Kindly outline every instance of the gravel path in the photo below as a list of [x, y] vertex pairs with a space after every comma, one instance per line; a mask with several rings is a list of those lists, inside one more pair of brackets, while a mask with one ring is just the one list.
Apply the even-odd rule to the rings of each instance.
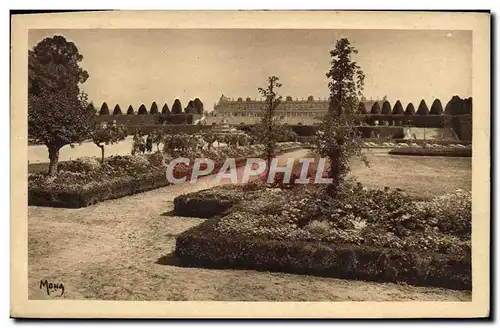
[[[199, 180], [197, 184], [176, 185], [101, 203], [83, 209], [60, 209], [29, 206], [28, 214], [28, 241], [29, 299], [53, 299], [58, 298], [75, 299], [128, 300], [209, 300], [232, 301], [404, 301], [412, 300], [447, 301], [471, 301], [471, 292], [459, 291], [385, 283], [375, 283], [279, 273], [272, 273], [242, 270], [221, 270], [179, 267], [175, 265], [174, 250], [176, 236], [189, 228], [202, 222], [202, 219], [174, 217], [169, 214], [173, 208], [173, 199], [180, 194], [211, 187], [214, 182], [209, 177]], [[61, 298], [55, 294], [47, 295], [46, 290], [40, 288], [40, 279], [64, 284], [65, 291]], [[294, 157], [304, 156], [305, 150], [292, 153]]]

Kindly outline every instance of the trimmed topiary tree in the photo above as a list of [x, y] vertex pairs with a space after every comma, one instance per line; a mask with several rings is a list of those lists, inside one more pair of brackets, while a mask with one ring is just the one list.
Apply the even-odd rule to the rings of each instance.
[[144, 115], [148, 114], [147, 110], [144, 104], [141, 104], [138, 110], [138, 115]]
[[133, 109], [132, 105], [129, 105], [127, 112], [127, 115], [135, 115], [134, 109]]
[[[194, 101], [194, 107], [196, 111], [196, 114], [203, 115], [204, 110], [204, 106], [200, 99], [199, 98], [195, 98]], [[249, 98], [247, 98], [247, 101], [251, 101], [251, 99]]]
[[153, 102], [150, 109], [150, 114], [155, 115], [155, 114], [159, 114], [158, 106], [157, 106], [156, 102]]
[[443, 110], [442, 105], [439, 99], [435, 99], [431, 106], [430, 113], [432, 115], [441, 115], [443, 114]]
[[96, 113], [96, 110], [92, 102], [90, 102], [87, 107], [87, 110], [92, 112], [95, 113]]
[[366, 108], [365, 103], [361, 102], [358, 105], [358, 111], [357, 109], [358, 114], [367, 114], [367, 112]]
[[107, 104], [108, 103], [104, 102], [103, 103], [100, 110], [99, 115], [110, 115], [109, 109]]
[[179, 99], [177, 98], [176, 98], [172, 106], [171, 113], [174, 114], [181, 114], [182, 112], [182, 105]]
[[415, 115], [415, 110], [414, 105], [410, 102], [407, 106], [405, 111], [404, 114], [407, 115]]
[[120, 107], [117, 103], [116, 106], [115, 106], [113, 111], [113, 115], [122, 115], [122, 112]]
[[[395, 104], [392, 111], [392, 115], [402, 115], [404, 114], [404, 110], [400, 101], [398, 99]], [[403, 124], [403, 120], [399, 119], [394, 119], [393, 121], [393, 125], [401, 125]]]
[[416, 113], [418, 115], [427, 115], [429, 114], [429, 110], [426, 103], [424, 99], [422, 99], [418, 107], [418, 109]]
[[164, 114], [170, 114], [170, 110], [167, 104], [165, 103], [162, 108], [162, 109], [161, 113]]
[[[390, 103], [386, 100], [385, 100], [382, 105], [382, 108], [381, 113], [385, 115], [390, 115], [391, 113], [391, 107]], [[384, 120], [383, 122], [389, 125], [393, 125], [393, 123], [391, 119], [387, 120]]]
[[378, 102], [374, 102], [374, 104], [372, 105], [370, 113], [373, 114], [380, 114], [380, 106]]
[[394, 115], [403, 115], [405, 113], [402, 105], [400, 101], [398, 100], [395, 104], [393, 108], [392, 113]]

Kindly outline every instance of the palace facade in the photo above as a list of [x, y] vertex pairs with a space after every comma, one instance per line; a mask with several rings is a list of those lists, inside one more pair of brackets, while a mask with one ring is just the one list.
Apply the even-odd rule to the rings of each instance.
[[[280, 104], [277, 110], [276, 115], [284, 119], [297, 117], [298, 118], [320, 118], [327, 114], [329, 102], [327, 98], [319, 99], [314, 99], [312, 95], [305, 99], [293, 99], [288, 95]], [[222, 95], [218, 103], [214, 105], [214, 116], [219, 117], [261, 117], [264, 104], [264, 100], [259, 100], [248, 98], [244, 99], [240, 97], [236, 100], [228, 98]], [[369, 99], [369, 100], [363, 99], [368, 112], [375, 101], [379, 101], [382, 106], [382, 101]]]

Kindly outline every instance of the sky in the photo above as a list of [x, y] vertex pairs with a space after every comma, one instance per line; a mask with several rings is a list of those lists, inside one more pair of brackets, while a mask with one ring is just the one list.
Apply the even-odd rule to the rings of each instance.
[[278, 75], [282, 84], [280, 95], [301, 99], [311, 95], [316, 98], [328, 97], [327, 79], [325, 75], [329, 68], [330, 57], [329, 52], [334, 46], [337, 39], [345, 37], [360, 51], [354, 57], [366, 75], [364, 93], [366, 98], [380, 99], [384, 96], [393, 103], [399, 99], [405, 107], [409, 101], [416, 106], [424, 98], [429, 106], [436, 97], [444, 104], [454, 95], [468, 97], [472, 95], [472, 31], [422, 30], [350, 30], [196, 29], [75, 29], [70, 30], [29, 30], [29, 48], [33, 47], [44, 38], [60, 34], [75, 43], [83, 57], [81, 66], [89, 72], [89, 78], [81, 87], [98, 108], [105, 100], [111, 109], [117, 104], [124, 110], [131, 104], [135, 110], [143, 103], [149, 108], [154, 100], [160, 108], [165, 102], [171, 107], [175, 99], [179, 97], [184, 107], [191, 98], [199, 97], [207, 110], [211, 110], [222, 94], [229, 98], [248, 97], [260, 99], [257, 88], [266, 86], [267, 76]]

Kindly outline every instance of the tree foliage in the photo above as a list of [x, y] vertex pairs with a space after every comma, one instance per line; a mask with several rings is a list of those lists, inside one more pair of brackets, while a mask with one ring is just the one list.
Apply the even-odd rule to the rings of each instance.
[[348, 39], [342, 38], [336, 42], [334, 49], [330, 51], [331, 61], [331, 67], [326, 75], [330, 80], [328, 86], [330, 91], [329, 104], [329, 111], [319, 126], [315, 139], [316, 148], [320, 155], [328, 157], [330, 166], [328, 176], [333, 180], [328, 189], [331, 196], [336, 195], [350, 169], [350, 159], [354, 156], [360, 156], [366, 162], [361, 153], [361, 140], [355, 125], [353, 114], [359, 105], [359, 101], [362, 97], [365, 75], [357, 62], [352, 59], [352, 55], [359, 53], [350, 43]]
[[371, 109], [370, 113], [373, 114], [380, 114], [381, 112], [380, 106], [378, 102], [374, 102], [371, 108]]
[[181, 114], [182, 112], [182, 105], [179, 99], [177, 98], [176, 98], [172, 106], [171, 111], [172, 114]]
[[407, 106], [404, 114], [407, 115], [415, 115], [415, 110], [414, 105], [410, 102]]
[[275, 116], [277, 108], [281, 102], [282, 96], [278, 94], [279, 89], [282, 85], [279, 81], [279, 77], [275, 76], [268, 76], [268, 84], [266, 88], [259, 87], [258, 91], [265, 100], [263, 107], [263, 114], [260, 123], [257, 127], [261, 142], [265, 147], [265, 156], [268, 163], [268, 167], [275, 155], [276, 151], [276, 145], [279, 135], [277, 127], [281, 124], [277, 121]]
[[358, 105], [358, 114], [367, 114], [367, 112], [366, 108], [365, 103], [361, 102]]
[[168, 103], [165, 103], [162, 108], [162, 109], [161, 113], [164, 114], [169, 114], [170, 112], [170, 110], [167, 104]]
[[129, 105], [128, 109], [127, 110], [127, 115], [135, 115], [134, 109], [133, 109], [132, 105]]
[[140, 115], [144, 115], [148, 114], [147, 110], [144, 104], [141, 104], [139, 108], [138, 109], [138, 113], [136, 114]]
[[91, 132], [91, 138], [95, 145], [97, 145], [101, 150], [101, 162], [103, 162], [105, 157], [105, 145], [115, 144], [125, 139], [127, 135], [127, 131], [125, 126], [115, 124], [111, 124], [104, 122], [97, 122]]
[[95, 118], [95, 108], [88, 106], [87, 95], [80, 91], [79, 85], [85, 82], [89, 76], [88, 72], [79, 66], [83, 58], [75, 44], [66, 40], [63, 36], [56, 36], [43, 39], [33, 49], [28, 51], [28, 137], [39, 143], [46, 145], [49, 152], [49, 175], [57, 174], [57, 165], [59, 157], [59, 150], [65, 145], [81, 142], [87, 138]]
[[116, 106], [115, 106], [113, 111], [113, 115], [122, 115], [122, 112], [120, 107], [117, 103]]
[[[199, 98], [195, 98], [194, 101], [194, 107], [196, 110], [196, 114], [203, 115], [204, 111], [204, 106], [200, 99]], [[247, 101], [249, 101], [248, 99], [247, 97]]]
[[404, 114], [404, 110], [402, 105], [400, 101], [398, 99], [395, 104], [393, 108], [392, 113], [394, 115], [402, 115]]
[[443, 113], [443, 108], [441, 103], [439, 99], [435, 99], [432, 104], [431, 106], [430, 113], [432, 115], [442, 115]]
[[155, 115], [155, 114], [159, 114], [158, 106], [157, 106], [156, 102], [153, 102], [150, 109], [150, 114]]
[[427, 115], [429, 114], [429, 110], [426, 103], [424, 99], [422, 99], [418, 107], [418, 109], [416, 113], [418, 115]]
[[103, 103], [100, 109], [99, 114], [100, 115], [110, 115], [110, 112], [108, 106], [106, 102], [103, 102]]
[[387, 100], [383, 102], [382, 106], [381, 113], [385, 115], [390, 115], [391, 113], [391, 106], [390, 104]]

